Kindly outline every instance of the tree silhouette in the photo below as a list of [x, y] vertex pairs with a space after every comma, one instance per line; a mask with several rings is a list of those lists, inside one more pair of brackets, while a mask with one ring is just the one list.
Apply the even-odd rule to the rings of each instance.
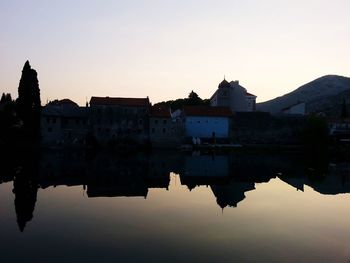
[[201, 99], [197, 93], [192, 90], [189, 94], [187, 98], [165, 101], [157, 103], [153, 106], [166, 105], [170, 106], [171, 110], [174, 111], [178, 109], [182, 109], [184, 107], [182, 106], [193, 105], [202, 105], [209, 106], [210, 104], [210, 100], [208, 99]]
[[10, 93], [7, 93], [5, 96], [5, 102], [12, 102], [12, 98]]
[[30, 67], [29, 61], [26, 61], [22, 71], [22, 75], [20, 81], [18, 89], [17, 110], [18, 116], [23, 122], [23, 127], [27, 135], [32, 138], [38, 138], [40, 130], [40, 112], [41, 106], [39, 85], [37, 76], [37, 72]]
[[202, 100], [198, 95], [197, 93], [196, 93], [192, 90], [188, 97], [187, 102], [188, 105], [200, 105], [202, 104]]

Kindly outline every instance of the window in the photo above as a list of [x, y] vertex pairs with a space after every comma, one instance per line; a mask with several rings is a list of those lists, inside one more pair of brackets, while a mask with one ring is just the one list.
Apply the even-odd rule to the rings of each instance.
[[155, 122], [153, 123], [158, 124], [158, 120], [157, 119], [153, 121]]
[[163, 121], [164, 126], [166, 123], [167, 125], [167, 120], [165, 118]]
[[50, 127], [46, 130], [51, 133], [52, 132], [52, 128]]
[[143, 124], [143, 120], [141, 119], [139, 119], [139, 124]]
[[166, 129], [164, 127], [162, 130], [163, 133], [166, 133]]
[[154, 135], [155, 132], [155, 128], [152, 128], [151, 131]]
[[78, 119], [76, 119], [76, 123], [77, 125], [80, 124], [80, 120]]
[[48, 123], [50, 122], [50, 118], [48, 116], [46, 119], [47, 124]]
[[56, 119], [57, 118], [53, 117], [52, 122], [55, 123], [56, 123]]

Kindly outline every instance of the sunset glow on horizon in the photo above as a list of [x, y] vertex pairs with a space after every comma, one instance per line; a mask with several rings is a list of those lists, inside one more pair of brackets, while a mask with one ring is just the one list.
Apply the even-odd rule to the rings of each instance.
[[38, 73], [42, 104], [48, 100], [69, 98], [82, 105], [93, 96], [128, 97], [149, 97], [152, 103], [167, 100], [187, 97], [192, 89], [202, 98], [210, 98], [224, 77], [228, 80], [239, 80], [241, 85], [256, 96], [259, 103], [287, 93], [306, 83], [324, 75], [332, 74], [350, 76], [350, 17], [348, 13], [350, 2], [343, 0], [328, 1], [320, 0], [300, 1], [257, 0], [239, 1], [182, 1], [111, 1], [83, 0], [67, 1], [23, 1], [0, 1], [0, 26], [1, 30], [0, 53], [0, 82], [1, 92], [10, 92], [13, 98], [17, 98], [17, 90], [22, 68], [27, 58]]

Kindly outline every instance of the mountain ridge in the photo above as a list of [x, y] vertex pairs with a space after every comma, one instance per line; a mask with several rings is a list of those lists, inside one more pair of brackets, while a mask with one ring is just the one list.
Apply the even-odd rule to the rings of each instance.
[[[348, 93], [344, 91], [350, 90], [350, 77], [348, 77], [337, 75], [325, 75], [305, 84], [294, 90], [282, 96], [257, 104], [257, 110], [262, 111], [269, 112], [273, 114], [277, 114], [282, 113], [282, 109], [289, 107], [300, 102], [306, 102], [306, 109], [307, 113], [314, 112], [323, 112], [327, 113], [334, 112], [335, 109], [331, 110], [332, 106], [337, 107], [342, 103], [342, 99], [338, 95], [344, 92], [344, 99], [349, 100], [350, 102], [350, 91]], [[327, 110], [323, 108], [327, 105]]]

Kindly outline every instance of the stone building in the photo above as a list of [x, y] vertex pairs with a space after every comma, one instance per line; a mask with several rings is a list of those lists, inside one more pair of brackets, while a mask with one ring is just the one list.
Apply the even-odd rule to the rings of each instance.
[[133, 141], [139, 143], [144, 143], [148, 142], [149, 136], [149, 123], [150, 105], [149, 98], [131, 98], [109, 97], [92, 97], [90, 101], [90, 124], [92, 133], [101, 144], [113, 141]]
[[170, 108], [166, 106], [154, 106], [151, 108], [150, 119], [150, 141], [153, 146], [170, 146], [179, 145], [183, 137], [183, 131], [182, 126], [179, 119], [173, 118], [171, 112]]
[[247, 90], [239, 84], [239, 81], [231, 81], [230, 83], [224, 79], [219, 85], [218, 88], [212, 96], [210, 100], [211, 106], [218, 107], [216, 106], [224, 107], [228, 107], [234, 112], [240, 112], [255, 111], [256, 105], [256, 96], [247, 92]]
[[41, 115], [41, 128], [42, 144], [51, 145], [83, 144], [88, 131], [88, 109], [85, 107], [80, 107], [74, 102], [68, 99], [64, 99], [62, 100], [58, 100], [51, 102], [45, 106], [43, 108]]

